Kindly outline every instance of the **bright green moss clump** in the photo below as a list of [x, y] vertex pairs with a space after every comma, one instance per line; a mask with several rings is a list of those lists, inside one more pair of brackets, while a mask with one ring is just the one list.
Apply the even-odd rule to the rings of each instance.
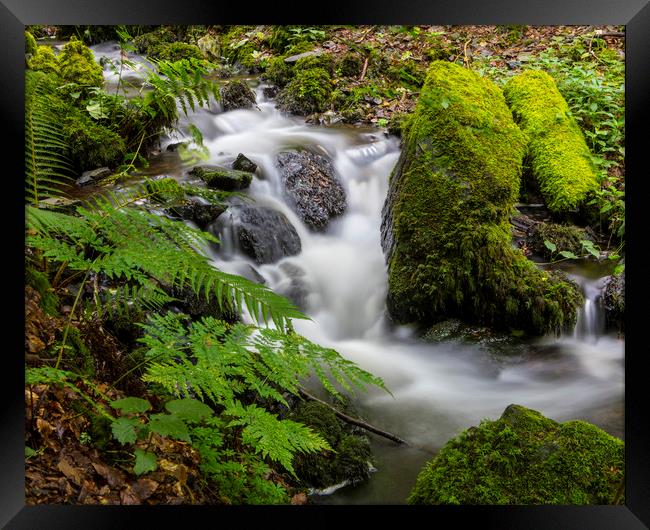
[[527, 137], [531, 170], [538, 183], [548, 208], [554, 212], [564, 212], [578, 208], [592, 192], [598, 188], [598, 181], [589, 150], [579, 128], [570, 113], [568, 105], [559, 92], [552, 78], [543, 71], [529, 70], [512, 78], [504, 88], [504, 95], [515, 119]]
[[390, 188], [383, 212], [382, 243], [388, 262], [388, 309], [397, 322], [434, 322], [444, 315], [503, 329], [516, 329], [539, 334], [573, 324], [577, 305], [583, 300], [578, 287], [555, 275], [540, 270], [518, 250], [512, 247], [508, 221], [518, 192], [525, 140], [515, 123], [499, 89], [490, 81], [469, 70], [448, 62], [437, 61], [431, 65], [418, 103], [403, 137], [403, 150], [391, 177]]
[[103, 87], [103, 74], [102, 67], [94, 61], [94, 57], [92, 51], [82, 42], [73, 37], [63, 48], [57, 59], [59, 64], [61, 77], [68, 83], [75, 83], [82, 87]]
[[484, 421], [477, 427], [472, 427], [448, 442], [421, 472], [408, 500], [410, 504], [610, 504], [624, 502], [623, 492], [620, 488], [624, 479], [624, 443], [593, 425], [582, 421], [569, 421], [561, 424], [545, 417], [538, 412], [518, 405], [510, 405], [497, 421]]
[[36, 52], [37, 46], [36, 40], [35, 39], [31, 32], [27, 31], [25, 31], [25, 53], [28, 54], [32, 55]]
[[325, 111], [329, 106], [332, 90], [331, 78], [329, 72], [322, 68], [318, 67], [305, 70], [297, 70], [294, 77], [285, 87], [278, 96], [278, 102], [283, 110], [301, 115], [307, 115], [312, 113]]

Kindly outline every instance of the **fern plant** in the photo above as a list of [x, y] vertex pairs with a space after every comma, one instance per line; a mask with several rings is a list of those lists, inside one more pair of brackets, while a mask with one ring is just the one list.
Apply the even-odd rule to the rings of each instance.
[[141, 208], [130, 207], [148, 197], [169, 192], [176, 188], [168, 181], [151, 181], [134, 191], [121, 194], [111, 193], [77, 209], [78, 216], [31, 207], [27, 207], [28, 245], [41, 251], [43, 256], [54, 263], [74, 271], [104, 275], [115, 285], [111, 291], [100, 291], [93, 285], [93, 309], [101, 314], [105, 311], [121, 310], [135, 304], [148, 309], [160, 309], [164, 304], [175, 300], [168, 293], [170, 289], [181, 291], [187, 289], [210, 300], [214, 297], [222, 310], [227, 310], [232, 303], [239, 313], [245, 308], [257, 323], [272, 322], [282, 330], [291, 318], [306, 318], [289, 301], [265, 287], [238, 276], [223, 272], [213, 267], [205, 253], [206, 243], [217, 240], [208, 233], [194, 229], [183, 223], [150, 213]]
[[241, 441], [254, 452], [281, 465], [294, 475], [292, 460], [296, 452], [307, 453], [329, 448], [325, 442], [302, 424], [279, 418], [265, 408], [275, 403], [289, 407], [285, 394], [299, 395], [302, 380], [313, 373], [331, 394], [340, 397], [336, 384], [349, 391], [373, 385], [386, 389], [382, 380], [365, 371], [333, 350], [317, 345], [294, 333], [268, 328], [260, 328], [240, 323], [230, 325], [211, 317], [205, 317], [198, 321], [188, 322], [186, 316], [171, 312], [164, 315], [153, 315], [144, 327], [145, 335], [141, 340], [147, 347], [148, 366], [143, 379], [180, 398], [196, 397], [213, 403], [220, 408], [222, 417], [230, 419], [226, 427], [241, 427]]
[[53, 97], [46, 84], [26, 83], [25, 106], [25, 161], [26, 197], [29, 202], [36, 205], [46, 198], [62, 194], [61, 186], [72, 182], [72, 166], [67, 155], [67, 144], [61, 129]]

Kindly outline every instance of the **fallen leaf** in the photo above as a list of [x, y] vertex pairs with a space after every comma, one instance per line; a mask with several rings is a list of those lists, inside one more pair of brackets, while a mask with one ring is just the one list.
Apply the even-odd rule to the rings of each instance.
[[57, 467], [66, 477], [74, 482], [77, 486], [81, 486], [85, 473], [79, 468], [74, 467], [71, 463], [66, 460], [67, 459], [62, 458], [58, 463]]

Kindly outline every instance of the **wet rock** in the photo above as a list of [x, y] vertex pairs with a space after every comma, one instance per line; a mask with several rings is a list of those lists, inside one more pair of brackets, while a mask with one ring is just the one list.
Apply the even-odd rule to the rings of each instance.
[[239, 318], [233, 302], [227, 302], [220, 306], [215, 294], [213, 293], [208, 297], [202, 292], [198, 295], [189, 287], [180, 288], [175, 286], [166, 286], [165, 291], [171, 296], [178, 299], [170, 304], [182, 312], [195, 318], [199, 318], [205, 316], [209, 316], [232, 323], [237, 322]]
[[[543, 222], [532, 224], [528, 232], [527, 245], [534, 253], [542, 256], [546, 259], [550, 259], [560, 252], [564, 251], [568, 251], [578, 256], [585, 253], [581, 241], [586, 240], [591, 240], [590, 236], [584, 229], [574, 226]], [[556, 251], [551, 251], [545, 244], [545, 240], [555, 245]]]
[[269, 86], [263, 88], [263, 93], [264, 97], [268, 99], [272, 99], [276, 98], [277, 95], [280, 90], [280, 88], [276, 86]]
[[604, 291], [602, 297], [601, 302], [605, 310], [605, 316], [606, 326], [611, 329], [616, 329], [620, 332], [624, 332], [625, 296], [625, 271], [619, 274], [610, 276], [606, 282]]
[[165, 212], [172, 217], [191, 221], [201, 228], [203, 228], [209, 224], [225, 211], [225, 207], [221, 205], [209, 203], [205, 203], [197, 199], [190, 199], [184, 204], [176, 205], [166, 209]]
[[179, 151], [177, 150], [182, 146], [187, 146], [189, 142], [178, 142], [170, 144], [166, 147], [166, 151], [171, 152]]
[[81, 177], [76, 180], [75, 183], [79, 187], [88, 185], [93, 184], [111, 175], [112, 171], [107, 167], [102, 167], [97, 169], [83, 172]]
[[196, 166], [190, 171], [190, 175], [197, 177], [203, 180], [209, 188], [217, 189], [225, 191], [239, 191], [248, 187], [252, 180], [252, 174], [248, 172], [214, 166], [209, 166]]
[[308, 426], [326, 440], [335, 452], [330, 451], [311, 454], [296, 454], [295, 463], [296, 474], [304, 486], [321, 489], [345, 482], [354, 484], [367, 479], [370, 473], [370, 467], [372, 456], [368, 438], [363, 435], [353, 434], [348, 425], [339, 420], [329, 408], [317, 402], [310, 401], [301, 403], [292, 413], [291, 419]]
[[255, 94], [245, 82], [237, 80], [227, 82], [220, 90], [221, 100], [224, 111], [229, 111], [239, 109], [244, 109], [256, 107], [256, 99]]
[[288, 277], [286, 285], [280, 285], [277, 290], [284, 296], [294, 303], [299, 309], [306, 309], [307, 298], [310, 293], [309, 287], [306, 281], [305, 271], [300, 267], [292, 263], [284, 262], [279, 267]]
[[237, 157], [233, 163], [231, 167], [236, 170], [241, 171], [252, 173], [256, 172], [258, 166], [243, 154], [239, 153]]
[[298, 152], [283, 152], [277, 155], [277, 160], [285, 193], [292, 207], [307, 226], [317, 231], [324, 230], [332, 218], [342, 214], [346, 207], [346, 199], [344, 189], [335, 174], [335, 170], [329, 159], [324, 156], [305, 151]]
[[592, 424], [576, 420], [559, 423], [533, 410], [517, 405], [509, 405], [498, 420], [482, 422], [479, 426], [470, 428], [448, 442], [422, 470], [408, 500], [410, 504], [609, 504], [625, 501], [619, 490], [624, 478], [624, 443]]
[[226, 234], [232, 231], [234, 241], [241, 249], [245, 253], [259, 264], [275, 262], [284, 257], [298, 254], [301, 250], [301, 241], [296, 231], [284, 214], [271, 208], [248, 205], [233, 205], [213, 223], [208, 226], [208, 231], [222, 240], [222, 234]]

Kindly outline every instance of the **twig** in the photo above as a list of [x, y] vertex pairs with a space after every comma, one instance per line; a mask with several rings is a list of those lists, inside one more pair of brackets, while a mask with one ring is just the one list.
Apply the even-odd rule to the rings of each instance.
[[464, 65], [469, 65], [470, 61], [470, 60], [467, 54], [467, 47], [470, 42], [471, 42], [471, 38], [470, 40], [465, 41], [463, 49], [464, 57], [463, 61]]
[[357, 426], [374, 433], [391, 440], [400, 444], [409, 445], [406, 441], [391, 433], [382, 430], [358, 419], [349, 416], [339, 411], [334, 407], [310, 394], [303, 389], [299, 389], [299, 393], [304, 397], [319, 403], [327, 407], [334, 412], [335, 415], [347, 423]]
[[366, 56], [363, 66], [362, 71], [360, 76], [359, 81], [361, 81], [364, 79], [366, 72], [368, 64], [369, 58], [370, 57]]

